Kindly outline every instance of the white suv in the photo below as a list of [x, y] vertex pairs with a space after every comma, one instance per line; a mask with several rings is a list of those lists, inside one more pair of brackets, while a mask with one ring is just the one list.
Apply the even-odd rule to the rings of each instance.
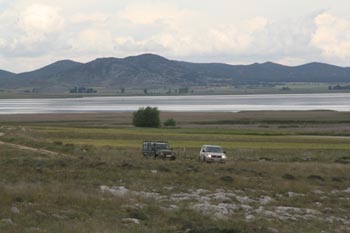
[[199, 161], [206, 162], [226, 162], [227, 156], [226, 158], [226, 153], [222, 147], [221, 146], [213, 145], [203, 145], [201, 148], [199, 155]]

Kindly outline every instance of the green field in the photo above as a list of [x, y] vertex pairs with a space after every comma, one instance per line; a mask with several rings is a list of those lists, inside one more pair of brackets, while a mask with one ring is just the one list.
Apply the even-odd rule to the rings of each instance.
[[[313, 112], [288, 112], [202, 113], [162, 113], [162, 120], [172, 117], [179, 123], [176, 128], [149, 129], [131, 127], [130, 113], [110, 114], [80, 114], [0, 116], [0, 132], [4, 134], [0, 139], [4, 144], [0, 144], [0, 232], [104, 232], [236, 232], [288, 233], [297, 232], [350, 232], [350, 136], [350, 114], [325, 111]], [[142, 159], [141, 144], [144, 140], [168, 140], [177, 154], [177, 161]], [[224, 164], [209, 164], [197, 162], [201, 144], [216, 144], [224, 146], [229, 160]], [[41, 150], [36, 151], [18, 147], [19, 145]]]

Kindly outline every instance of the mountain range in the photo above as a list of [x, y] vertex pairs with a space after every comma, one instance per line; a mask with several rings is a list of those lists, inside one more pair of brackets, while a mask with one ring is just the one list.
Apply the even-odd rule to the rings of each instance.
[[69, 60], [58, 61], [42, 68], [33, 71], [17, 74], [2, 70], [0, 70], [0, 81], [1, 89], [17, 89], [34, 88], [39, 90], [52, 91], [66, 91], [75, 86], [111, 89], [128, 88], [168, 88], [202, 86], [212, 86], [265, 83], [310, 82], [327, 82], [331, 83], [340, 82], [350, 82], [350, 68], [337, 66], [321, 63], [310, 63], [298, 66], [286, 66], [270, 62], [262, 63], [256, 63], [249, 65], [233, 65], [217, 63], [194, 63], [170, 60], [160, 56], [152, 54], [143, 54], [143, 55], [127, 57], [122, 59], [118, 58], [100, 58], [87, 63], [81, 63]]

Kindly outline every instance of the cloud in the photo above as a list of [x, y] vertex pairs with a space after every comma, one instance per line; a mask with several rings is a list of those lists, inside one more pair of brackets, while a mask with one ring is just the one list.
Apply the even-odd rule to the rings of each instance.
[[350, 20], [345, 19], [334, 16], [328, 13], [322, 13], [315, 18], [315, 23], [317, 27], [316, 31], [313, 35], [311, 42], [312, 45], [321, 50], [323, 55], [327, 57], [340, 59], [343, 60], [350, 58]]
[[55, 51], [62, 48], [64, 40], [59, 41], [62, 37], [60, 35], [64, 28], [65, 21], [63, 16], [59, 14], [59, 9], [48, 5], [34, 4], [22, 9], [11, 9], [0, 15], [0, 22], [7, 22], [7, 24], [1, 24], [0, 29], [2, 46], [0, 46], [2, 55], [10, 57], [36, 56], [43, 53], [47, 53], [48, 49]]
[[80, 52], [85, 53], [94, 52], [98, 53], [101, 52], [113, 51], [114, 47], [113, 41], [113, 37], [110, 31], [102, 29], [94, 28], [90, 28], [92, 29], [87, 29], [80, 31], [78, 35], [70, 42], [72, 46], [72, 50], [76, 52]]
[[35, 4], [30, 6], [19, 14], [19, 27], [24, 31], [30, 33], [48, 33], [60, 30], [63, 28], [64, 23], [64, 19], [59, 13], [58, 9], [51, 6], [38, 4]]
[[242, 53], [250, 49], [253, 41], [254, 33], [263, 29], [267, 23], [267, 19], [263, 18], [255, 18], [235, 24], [208, 25], [207, 27], [198, 28], [194, 25], [178, 25], [178, 27], [173, 27], [173, 29], [161, 34], [155, 39], [170, 53], [177, 56], [206, 55], [229, 54], [233, 54]]
[[153, 25], [158, 27], [150, 37], [140, 39], [128, 36], [128, 47], [135, 46], [136, 51], [138, 46], [141, 52], [146, 50], [150, 51], [162, 48], [162, 53], [173, 57], [220, 54], [237, 53], [241, 53], [249, 49], [253, 40], [254, 33], [263, 29], [267, 23], [268, 19], [261, 17], [257, 17], [239, 22], [232, 23], [223, 23], [217, 24], [212, 20], [211, 16], [203, 12], [181, 8], [174, 4], [166, 3], [156, 5], [146, 4], [132, 4], [119, 13], [119, 17], [126, 20], [133, 25]]
[[142, 4], [130, 4], [123, 10], [118, 14], [122, 18], [124, 18], [135, 24], [151, 24], [157, 21], [167, 21], [168, 23], [172, 23], [180, 20], [185, 17], [190, 13], [187, 11], [178, 9], [176, 5], [172, 4], [158, 3], [157, 5], [147, 4]]
[[103, 23], [107, 21], [109, 17], [109, 15], [101, 12], [97, 12], [95, 13], [90, 14], [78, 13], [76, 14], [71, 17], [71, 23], [75, 24], [84, 23]]
[[278, 63], [284, 65], [291, 66], [295, 66], [305, 64], [306, 62], [304, 58], [294, 57], [285, 57], [281, 59], [276, 61]]
[[[14, 69], [23, 69], [17, 65], [19, 61], [34, 62], [31, 64], [48, 64], [47, 59], [62, 58], [85, 60], [103, 56], [112, 56], [121, 57], [148, 52], [155, 53], [174, 59], [207, 62], [226, 62], [239, 61], [243, 63], [259, 62], [268, 60], [290, 65], [313, 61], [347, 64], [350, 56], [350, 20], [346, 18], [341, 18], [331, 10], [314, 12], [315, 8], [308, 14], [303, 16], [287, 15], [283, 17], [275, 17], [268, 14], [257, 14], [265, 11], [249, 10], [248, 14], [239, 11], [250, 9], [251, 3], [242, 3], [238, 1], [218, 0], [217, 4], [207, 1], [198, 7], [199, 0], [190, 2], [174, 0], [123, 0], [119, 1], [107, 0], [100, 4], [99, 0], [74, 1], [64, 0], [60, 1], [38, 0], [34, 3], [30, 0], [20, 0], [8, 1], [0, 0], [5, 3], [4, 8], [0, 10], [0, 56], [9, 61], [4, 63], [9, 67], [12, 62]], [[243, 4], [242, 8], [237, 8], [239, 4]]]

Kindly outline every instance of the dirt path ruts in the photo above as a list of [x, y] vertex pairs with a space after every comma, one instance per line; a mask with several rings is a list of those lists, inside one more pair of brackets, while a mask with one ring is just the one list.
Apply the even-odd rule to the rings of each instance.
[[[20, 145], [6, 142], [0, 141], [0, 145], [5, 145], [14, 148], [22, 150], [26, 150], [43, 154], [51, 156], [63, 156], [70, 157], [70, 155], [60, 153], [43, 149], [36, 148], [25, 146]], [[5, 136], [3, 135], [5, 134], [0, 132], [0, 137]]]

